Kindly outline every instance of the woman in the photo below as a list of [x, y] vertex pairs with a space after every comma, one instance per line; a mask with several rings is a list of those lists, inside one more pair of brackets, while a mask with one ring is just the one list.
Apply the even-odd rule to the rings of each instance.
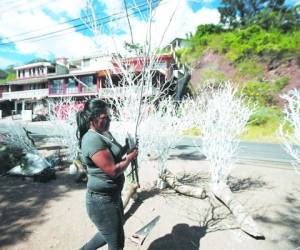
[[138, 151], [135, 149], [124, 157], [122, 146], [118, 144], [109, 132], [110, 119], [107, 105], [104, 101], [97, 99], [91, 99], [85, 103], [84, 109], [77, 114], [77, 135], [82, 153], [82, 161], [87, 166], [88, 178], [86, 198], [86, 202], [87, 212], [90, 218], [97, 228], [99, 230], [92, 239], [84, 245], [81, 249], [96, 249], [108, 243], [108, 250], [118, 250], [123, 249], [124, 245], [123, 214], [123, 207], [121, 197], [121, 193], [124, 182], [124, 172], [132, 160], [137, 157]]

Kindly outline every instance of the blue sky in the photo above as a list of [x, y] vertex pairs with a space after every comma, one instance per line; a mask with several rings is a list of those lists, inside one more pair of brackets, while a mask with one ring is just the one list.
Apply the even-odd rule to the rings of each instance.
[[[52, 59], [60, 57], [76, 58], [96, 52], [103, 53], [122, 51], [124, 42], [131, 40], [128, 24], [124, 12], [123, 0], [92, 0], [95, 13], [101, 23], [94, 32], [87, 28], [83, 23], [86, 10], [86, 0], [0, 0], [0, 68], [4, 68], [10, 65], [20, 65], [36, 58], [43, 58]], [[210, 0], [162, 0], [155, 9], [152, 28], [153, 46], [164, 45], [176, 37], [184, 37], [186, 33], [195, 31], [196, 26], [202, 23], [216, 23], [220, 20], [217, 9], [218, 1]], [[143, 43], [148, 29], [146, 0], [126, 0], [129, 10], [132, 14], [130, 17], [133, 33], [134, 42]], [[109, 22], [109, 15], [117, 19]], [[172, 19], [169, 27], [167, 28], [170, 19]]]
[[[123, 0], [92, 0], [94, 11], [100, 23], [93, 32], [84, 24], [86, 9], [86, 0], [0, 0], [0, 68], [4, 68], [10, 65], [21, 65], [33, 59], [40, 58], [53, 59], [59, 57], [77, 58], [97, 52], [100, 53], [121, 52], [125, 41], [131, 41], [128, 23], [124, 17], [125, 13], [123, 4]], [[151, 0], [156, 1], [152, 23], [151, 38], [152, 47], [163, 46], [176, 37], [184, 37], [187, 33], [195, 31], [198, 24], [219, 23], [219, 14], [217, 10], [220, 0], [161, 0], [158, 5], [158, 0]], [[126, 0], [131, 15], [130, 20], [133, 32], [133, 40], [137, 43], [144, 43], [148, 30], [146, 0]], [[300, 0], [287, 0], [288, 4], [293, 5]], [[118, 19], [112, 21], [108, 17]], [[169, 26], [170, 19], [172, 20]]]

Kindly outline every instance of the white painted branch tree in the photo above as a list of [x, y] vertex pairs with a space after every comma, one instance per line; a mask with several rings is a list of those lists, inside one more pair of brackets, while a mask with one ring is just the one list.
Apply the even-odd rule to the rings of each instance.
[[199, 108], [199, 112], [196, 120], [202, 133], [202, 146], [198, 145], [199, 149], [207, 158], [210, 163], [211, 184], [211, 188], [214, 195], [223, 202], [234, 215], [242, 230], [256, 238], [264, 238], [257, 228], [255, 223], [245, 208], [235, 199], [227, 184], [227, 180], [233, 166], [240, 142], [239, 137], [244, 131], [250, 116], [254, 111], [242, 96], [237, 96], [237, 89], [232, 82], [212, 82], [207, 83], [198, 96], [196, 101]]
[[23, 153], [27, 153], [38, 154], [38, 152], [32, 141], [26, 134], [26, 131], [24, 130], [25, 126], [26, 125], [19, 122], [9, 122], [4, 124], [5, 142], [9, 147], [17, 148], [22, 149]]
[[[157, 135], [164, 137], [170, 135], [163, 132], [167, 130], [172, 131], [171, 137], [178, 134], [170, 129], [162, 129], [163, 126], [170, 128], [177, 128], [180, 123], [175, 119], [179, 118], [173, 112], [171, 107], [162, 105], [160, 110], [157, 100], [161, 100], [161, 92], [162, 88], [158, 85], [160, 91], [153, 91], [153, 77], [154, 67], [159, 64], [159, 57], [156, 53], [157, 49], [153, 49], [152, 44], [152, 26], [153, 10], [152, 5], [153, 1], [147, 1], [148, 7], [148, 26], [145, 39], [141, 46], [136, 46], [134, 42], [128, 10], [126, 6], [126, 16], [131, 33], [131, 53], [122, 53], [117, 50], [113, 59], [119, 71], [121, 78], [117, 88], [112, 80], [113, 70], [107, 71], [107, 86], [111, 92], [110, 99], [114, 108], [114, 118], [118, 121], [119, 127], [114, 131], [114, 134], [123, 132], [123, 138], [125, 138], [127, 132], [133, 133], [136, 137], [140, 137], [140, 152], [148, 152], [152, 149], [157, 150], [162, 162], [160, 166], [160, 172], [166, 170], [165, 162], [169, 153], [173, 138], [169, 141], [157, 137]], [[197, 122], [200, 126], [203, 135], [204, 149], [204, 153], [211, 162], [211, 172], [213, 187], [215, 186], [218, 197], [224, 201], [235, 215], [240, 223], [243, 230], [251, 234], [259, 235], [251, 220], [243, 208], [233, 200], [229, 189], [226, 184], [227, 178], [230, 172], [235, 154], [238, 147], [238, 137], [242, 132], [251, 113], [251, 110], [241, 98], [236, 97], [236, 91], [230, 83], [225, 83], [223, 87], [213, 89], [212, 86], [208, 87], [197, 100], [197, 104], [201, 105], [200, 113], [197, 117]], [[86, 14], [90, 19], [86, 23], [90, 28], [94, 35], [96, 43], [100, 44], [102, 24], [97, 22], [93, 5], [91, 0], [87, 0], [87, 10]], [[131, 68], [132, 65], [125, 60], [129, 55], [140, 58], [137, 65], [140, 69], [136, 71], [136, 64]], [[180, 1], [178, 1], [173, 14], [175, 13]], [[174, 15], [171, 15], [168, 26], [169, 25]], [[152, 93], [148, 95], [149, 88]], [[157, 48], [160, 49], [161, 42]]]
[[[105, 88], [101, 90], [100, 95], [113, 105], [113, 121], [118, 121], [112, 123], [111, 130], [120, 142], [124, 142], [128, 132], [136, 138], [139, 137], [139, 145], [140, 157], [145, 158], [146, 152], [149, 152], [149, 148], [153, 148], [151, 143], [153, 135], [143, 133], [138, 129], [149, 121], [149, 112], [156, 108], [158, 102], [166, 93], [167, 89], [164, 85], [168, 83], [163, 79], [158, 79], [154, 73], [159, 71], [160, 57], [157, 53], [157, 49], [153, 47], [152, 38], [152, 24], [155, 13], [152, 5], [157, 1], [148, 1], [139, 5], [135, 4], [130, 8], [125, 5], [123, 11], [127, 20], [130, 31], [130, 42], [126, 44], [129, 49], [121, 51], [117, 48], [112, 59], [114, 67], [106, 72], [106, 76]], [[86, 1], [87, 6], [85, 16], [90, 18], [86, 18], [86, 24], [93, 33], [95, 42], [100, 45], [99, 36], [103, 28], [102, 24], [98, 22], [95, 16], [95, 10], [92, 1]], [[134, 43], [133, 33], [129, 16], [138, 15], [147, 25], [147, 29], [145, 37], [141, 45]], [[114, 79], [115, 75], [119, 75], [120, 78], [116, 86]], [[136, 63], [131, 63], [129, 58], [137, 58]], [[110, 29], [111, 34], [116, 25]], [[147, 15], [142, 13], [146, 10], [148, 11]], [[168, 25], [165, 29], [167, 31]], [[162, 73], [167, 74], [167, 72]]]
[[53, 139], [57, 144], [62, 146], [66, 148], [66, 157], [67, 161], [72, 162], [77, 159], [80, 152], [78, 142], [76, 135], [76, 128], [77, 130], [76, 121], [76, 113], [83, 108], [83, 104], [77, 104], [70, 96], [65, 98], [61, 98], [57, 100], [48, 99], [48, 106], [50, 111], [49, 113], [49, 117], [51, 124], [51, 133], [57, 135]]
[[239, 145], [239, 137], [244, 131], [248, 120], [253, 111], [243, 98], [237, 96], [237, 89], [232, 82], [227, 82], [221, 83], [215, 82], [209, 82], [201, 91], [197, 97], [196, 102], [199, 108], [199, 112], [195, 119], [201, 131], [202, 137], [202, 147], [198, 145], [202, 152], [210, 162], [211, 181], [213, 186], [226, 185], [227, 183], [227, 179], [232, 169]]
[[[176, 146], [181, 138], [184, 128], [186, 128], [186, 124], [184, 121], [184, 116], [183, 109], [169, 97], [160, 102], [156, 107], [153, 107], [152, 111], [149, 113], [147, 119], [141, 124], [140, 131], [140, 137], [143, 142], [143, 148], [148, 150], [147, 153], [152, 158], [154, 157], [158, 159], [158, 176], [160, 176], [167, 171], [167, 161], [170, 155], [170, 150]], [[158, 186], [162, 188], [165, 185], [159, 182], [158, 181]]]
[[294, 89], [281, 96], [282, 98], [286, 100], [286, 104], [284, 109], [285, 117], [285, 123], [289, 124], [292, 128], [293, 132], [291, 135], [283, 130], [284, 124], [282, 124], [279, 130], [279, 135], [283, 142], [285, 151], [292, 156], [294, 160], [292, 164], [298, 174], [300, 174], [300, 89]]

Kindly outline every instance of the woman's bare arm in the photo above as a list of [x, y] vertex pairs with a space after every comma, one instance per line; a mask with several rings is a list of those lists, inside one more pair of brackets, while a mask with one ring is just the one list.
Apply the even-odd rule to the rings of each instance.
[[111, 153], [108, 149], [104, 149], [97, 152], [91, 157], [92, 160], [96, 166], [102, 169], [102, 171], [112, 177], [116, 177], [121, 173], [125, 171], [131, 161], [136, 158], [138, 154], [138, 153], [137, 149], [128, 154], [125, 159], [118, 163], [115, 163], [113, 157]]

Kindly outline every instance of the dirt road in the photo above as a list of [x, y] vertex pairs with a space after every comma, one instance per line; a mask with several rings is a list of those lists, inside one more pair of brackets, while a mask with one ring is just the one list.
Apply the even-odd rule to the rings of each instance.
[[[161, 192], [152, 187], [156, 174], [154, 166], [156, 162], [151, 162], [147, 164], [141, 164], [141, 178], [142, 188], [139, 201], [132, 204], [127, 212], [127, 220], [125, 226], [125, 231], [127, 238], [138, 229], [159, 214], [160, 220], [140, 247], [126, 239], [126, 245], [125, 250], [147, 249], [154, 250], [233, 250], [237, 249], [254, 250], [291, 250], [300, 246], [300, 176], [291, 170], [257, 166], [240, 165], [236, 167], [230, 180], [230, 185], [236, 197], [251, 213], [261, 231], [265, 234], [266, 240], [256, 240], [247, 235], [236, 228], [235, 220], [225, 207], [221, 205], [212, 209], [208, 200], [200, 200], [179, 195], [168, 189]], [[78, 249], [95, 233], [95, 229], [86, 215], [84, 202], [85, 190], [85, 184], [76, 184], [67, 171], [57, 172], [57, 179], [46, 183], [41, 183], [9, 177], [0, 177], [0, 248], [9, 250]], [[178, 173], [194, 173], [185, 176], [186, 181], [196, 184], [207, 182], [207, 176], [208, 162], [204, 161], [182, 160], [176, 159], [168, 162], [169, 169]]]

